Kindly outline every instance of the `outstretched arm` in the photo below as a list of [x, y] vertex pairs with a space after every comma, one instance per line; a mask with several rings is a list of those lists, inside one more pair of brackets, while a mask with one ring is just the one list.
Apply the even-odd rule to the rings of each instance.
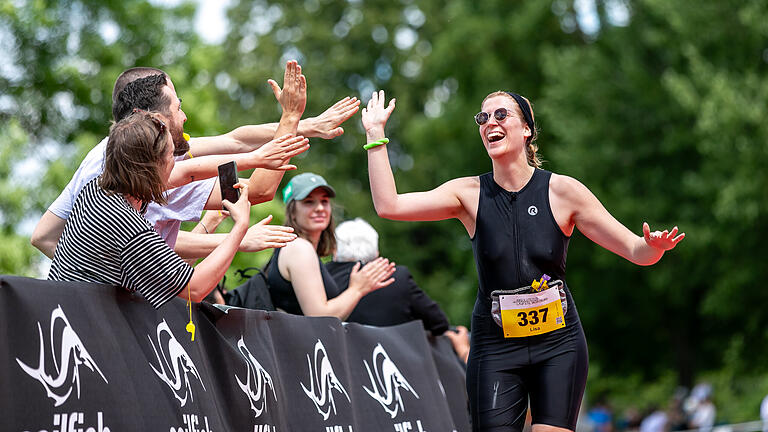
[[[222, 154], [245, 153], [256, 149], [276, 137], [279, 123], [270, 123], [258, 125], [247, 125], [239, 127], [226, 134], [216, 136], [191, 138], [189, 142], [190, 146], [190, 153], [196, 157], [207, 155]], [[341, 125], [358, 111], [360, 102], [356, 97], [345, 97], [334, 104], [318, 116], [300, 120], [297, 129], [297, 134], [310, 138], [332, 139], [343, 134], [344, 130]]]
[[[477, 199], [472, 200], [472, 191], [480, 186], [476, 178], [460, 178], [449, 181], [431, 191], [402, 194], [398, 194], [385, 145], [380, 145], [368, 150], [369, 179], [374, 205], [378, 215], [384, 218], [398, 220], [440, 220], [452, 218], [460, 219], [470, 233], [474, 231], [474, 217], [476, 213]], [[383, 91], [374, 92], [366, 108], [362, 109], [362, 119], [368, 143], [385, 138], [384, 129], [387, 121], [396, 106], [393, 98], [385, 108], [385, 96]]]
[[[240, 199], [235, 203], [224, 202], [225, 207], [229, 212], [234, 222], [234, 226], [221, 243], [203, 260], [195, 267], [193, 275], [189, 282], [189, 291], [193, 301], [200, 302], [209, 294], [224, 275], [230, 264], [248, 228], [250, 213], [250, 205], [247, 199], [247, 185], [241, 183], [236, 185], [244, 190]], [[184, 298], [185, 293], [183, 289], [178, 295]]]
[[[282, 116], [276, 131], [276, 136], [282, 136], [288, 134], [293, 135], [297, 133], [298, 124], [306, 105], [307, 90], [306, 83], [306, 77], [302, 74], [301, 67], [296, 61], [289, 61], [286, 65], [282, 90], [274, 80], [269, 80], [269, 84], [282, 108]], [[254, 195], [260, 197], [264, 202], [272, 199], [285, 172], [260, 169], [255, 169], [249, 180], [249, 185]]]
[[581, 183], [570, 177], [559, 175], [553, 175], [550, 184], [550, 197], [555, 218], [566, 222], [560, 226], [566, 234], [570, 234], [574, 226], [592, 241], [636, 264], [646, 266], [658, 262], [664, 252], [673, 248], [686, 236], [683, 232], [678, 235], [678, 228], [674, 227], [671, 231], [667, 230], [651, 232], [647, 223], [643, 223], [643, 236], [639, 236], [633, 233], [611, 215], [589, 189]]
[[346, 319], [358, 303], [360, 299], [368, 293], [391, 284], [395, 280], [390, 277], [394, 271], [394, 264], [383, 258], [379, 258], [367, 264], [361, 270], [359, 263], [354, 267], [350, 276], [349, 287], [338, 296], [332, 299], [327, 298], [317, 255], [311, 243], [303, 239], [297, 239], [282, 251], [278, 258], [278, 269], [292, 284], [298, 301], [304, 315], [311, 316], [334, 316], [342, 320]]
[[[237, 163], [238, 170], [244, 170], [258, 168], [281, 171], [295, 169], [295, 166], [284, 162], [305, 151], [309, 148], [308, 140], [301, 136], [284, 135], [250, 152], [231, 155], [213, 155], [184, 160], [175, 164], [169, 180], [169, 189], [184, 185], [193, 181], [214, 177], [218, 175], [218, 166], [233, 160]], [[254, 192], [252, 192], [251, 201], [255, 203], [258, 197], [253, 196]]]
[[[272, 219], [271, 215], [248, 228], [238, 248], [238, 252], [255, 252], [270, 248], [281, 248], [296, 238], [293, 228], [279, 225], [269, 225]], [[183, 258], [203, 258], [209, 255], [226, 238], [227, 234], [213, 233], [212, 229], [208, 228], [209, 233], [200, 233], [201, 230], [192, 232], [180, 231], [173, 251]]]

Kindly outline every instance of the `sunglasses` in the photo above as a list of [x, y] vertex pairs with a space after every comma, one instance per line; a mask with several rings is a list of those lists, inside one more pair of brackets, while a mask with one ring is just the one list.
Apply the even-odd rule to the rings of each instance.
[[[503, 121], [507, 116], [511, 116], [513, 113], [505, 108], [497, 108], [493, 113], [494, 118], [498, 121]], [[474, 118], [477, 125], [481, 126], [488, 122], [491, 114], [486, 112], [481, 112], [476, 114]]]
[[161, 120], [153, 116], [149, 116], [154, 125], [158, 130], [158, 133], [154, 141], [154, 147], [157, 148], [159, 142], [165, 137], [167, 128], [165, 123]]

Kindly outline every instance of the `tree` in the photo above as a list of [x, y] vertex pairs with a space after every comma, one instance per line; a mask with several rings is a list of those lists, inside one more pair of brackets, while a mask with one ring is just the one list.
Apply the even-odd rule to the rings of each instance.
[[[576, 237], [570, 258], [569, 282], [584, 288], [582, 316], [589, 335], [592, 358], [607, 372], [618, 374], [640, 369], [648, 378], [663, 375], [663, 369], [673, 364], [681, 384], [691, 385], [698, 374], [723, 367], [728, 358], [740, 359], [728, 365], [742, 372], [763, 372], [766, 317], [748, 307], [766, 301], [764, 291], [750, 288], [765, 276], [761, 246], [766, 224], [766, 175], [758, 167], [766, 165], [765, 95], [767, 86], [763, 42], [766, 34], [764, 2], [674, 2], [647, 0], [632, 3], [628, 27], [607, 27], [593, 43], [550, 52], [543, 66], [547, 81], [541, 111], [553, 136], [551, 164], [586, 183], [617, 218], [637, 233], [644, 219], [660, 229], [677, 223], [690, 237], [652, 268], [639, 269]], [[617, 351], [615, 341], [632, 340]]]

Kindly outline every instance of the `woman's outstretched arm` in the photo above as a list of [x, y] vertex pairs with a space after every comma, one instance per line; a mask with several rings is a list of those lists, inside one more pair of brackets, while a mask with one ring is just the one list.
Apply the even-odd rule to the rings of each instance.
[[553, 212], [565, 234], [570, 235], [574, 226], [592, 241], [636, 264], [645, 266], [655, 264], [663, 256], [664, 252], [673, 248], [685, 237], [685, 233], [678, 233], [677, 226], [669, 230], [651, 232], [647, 223], [643, 223], [643, 236], [637, 236], [612, 216], [589, 189], [578, 181], [570, 177], [559, 175], [553, 175], [550, 185], [551, 191], [550, 195]]
[[[374, 205], [378, 215], [384, 218], [398, 220], [440, 220], [452, 218], [458, 218], [464, 223], [468, 230], [474, 226], [474, 215], [476, 214], [477, 198], [472, 199], [473, 193], [480, 186], [477, 177], [468, 177], [451, 180], [430, 191], [398, 194], [385, 145], [379, 145], [368, 150], [369, 179]], [[385, 108], [385, 96], [383, 91], [374, 92], [366, 108], [362, 109], [362, 120], [365, 128], [368, 143], [385, 138], [384, 128], [388, 119], [396, 106], [393, 98]]]
[[299, 238], [283, 249], [278, 258], [278, 268], [280, 272], [292, 285], [303, 314], [307, 316], [332, 316], [345, 320], [351, 313], [362, 297], [371, 292], [391, 284], [395, 280], [390, 277], [394, 271], [394, 264], [383, 258], [368, 263], [361, 271], [357, 265], [351, 274], [349, 287], [334, 299], [328, 299], [326, 293], [321, 273], [320, 264], [314, 248], [309, 241]]

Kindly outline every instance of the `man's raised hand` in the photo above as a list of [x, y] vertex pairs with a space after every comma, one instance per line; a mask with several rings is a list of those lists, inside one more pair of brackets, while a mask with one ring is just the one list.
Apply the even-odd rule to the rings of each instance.
[[276, 98], [280, 104], [283, 110], [283, 115], [296, 115], [300, 118], [304, 111], [306, 106], [306, 96], [307, 85], [306, 78], [301, 72], [301, 67], [294, 59], [286, 63], [284, 77], [283, 88], [281, 89], [277, 82], [271, 79], [267, 81], [271, 87]]

